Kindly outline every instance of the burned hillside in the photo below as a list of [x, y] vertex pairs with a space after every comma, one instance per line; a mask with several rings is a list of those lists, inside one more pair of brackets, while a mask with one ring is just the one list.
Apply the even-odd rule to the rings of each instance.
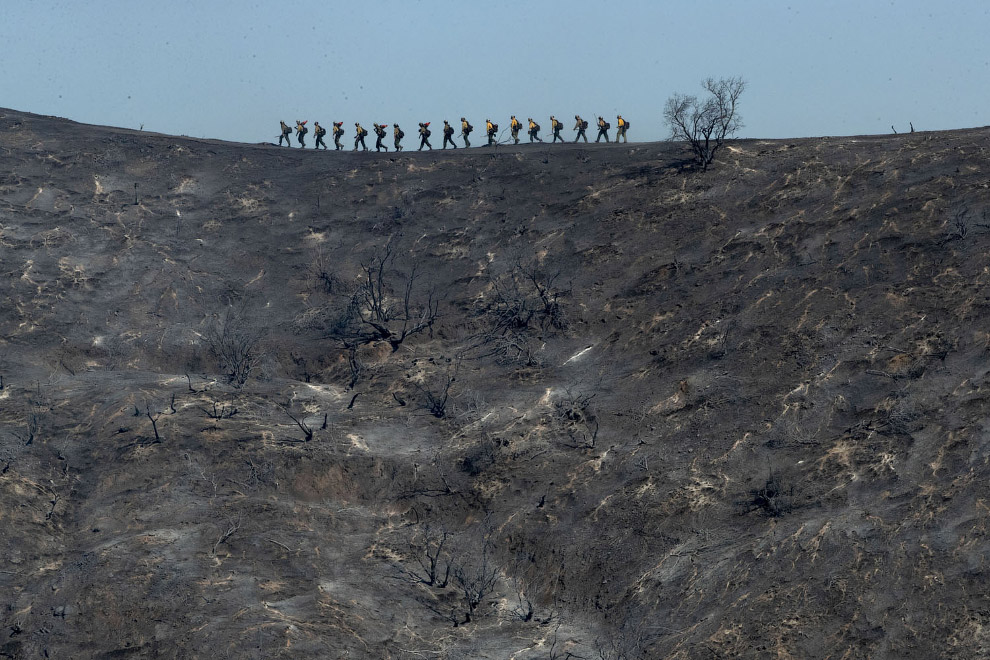
[[891, 657], [978, 657], [988, 649], [987, 554], [990, 334], [983, 317], [990, 303], [988, 129], [886, 136], [731, 142], [706, 173], [690, 167], [690, 153], [680, 144], [544, 145], [390, 154], [328, 153], [157, 135], [0, 110], [0, 555], [0, 657], [500, 658]]

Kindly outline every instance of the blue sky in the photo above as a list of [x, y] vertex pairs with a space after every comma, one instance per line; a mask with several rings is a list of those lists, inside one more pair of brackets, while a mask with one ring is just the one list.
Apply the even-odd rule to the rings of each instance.
[[745, 125], [739, 136], [769, 138], [888, 133], [892, 124], [900, 131], [953, 129], [990, 124], [990, 3], [985, 0], [677, 0], [449, 2], [445, 0], [344, 2], [305, 0], [282, 2], [207, 0], [3, 0], [0, 9], [0, 107], [60, 116], [84, 122], [248, 142], [274, 141], [280, 120], [401, 123], [408, 131], [419, 122], [467, 117], [478, 127], [488, 116], [505, 127], [511, 114], [535, 117], [546, 129], [551, 113], [563, 118], [624, 115], [631, 123], [631, 140], [659, 140], [667, 135], [660, 114], [671, 93], [699, 93], [703, 78], [741, 76], [749, 83], [740, 105]]

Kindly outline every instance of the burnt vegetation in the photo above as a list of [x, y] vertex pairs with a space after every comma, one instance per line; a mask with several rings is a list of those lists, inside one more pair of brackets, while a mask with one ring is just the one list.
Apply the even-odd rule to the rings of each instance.
[[500, 146], [497, 155], [468, 152], [316, 155], [308, 152], [106, 129], [0, 110], [0, 147], [11, 172], [0, 175], [0, 240], [4, 281], [0, 322], [0, 590], [0, 657], [220, 657], [478, 658], [634, 660], [705, 657], [980, 657], [986, 646], [986, 526], [990, 333], [983, 328], [990, 193], [984, 175], [990, 130], [780, 141], [729, 141], [742, 83], [705, 84], [712, 101], [679, 98], [670, 108], [698, 142], [685, 168], [686, 136], [674, 144]]

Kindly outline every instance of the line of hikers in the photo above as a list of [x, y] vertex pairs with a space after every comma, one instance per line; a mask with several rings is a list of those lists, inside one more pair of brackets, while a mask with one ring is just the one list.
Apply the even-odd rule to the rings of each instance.
[[[373, 123], [373, 129], [377, 137], [375, 151], [389, 151], [385, 143], [389, 124]], [[354, 152], [360, 148], [365, 151], [369, 150], [364, 139], [370, 133], [355, 121]], [[420, 122], [419, 126], [420, 150], [424, 148], [433, 149], [429, 139], [431, 135], [430, 122]], [[574, 142], [581, 140], [588, 142], [586, 132], [590, 123], [575, 114], [576, 121], [573, 130], [577, 132]], [[617, 114], [615, 142], [627, 142], [626, 134], [630, 123]], [[448, 142], [453, 149], [457, 148], [453, 138], [456, 129], [444, 119], [442, 148], [446, 150]], [[599, 115], [597, 124], [598, 132], [595, 142], [600, 142], [602, 138], [608, 143], [611, 124]], [[497, 144], [499, 125], [486, 118], [487, 147]], [[296, 120], [295, 132], [300, 148], [305, 148], [305, 136], [309, 130], [307, 126], [308, 120]], [[329, 149], [324, 140], [327, 130], [314, 121], [315, 149]], [[332, 133], [336, 151], [344, 148], [340, 141], [345, 132], [342, 122], [332, 122]], [[560, 134], [564, 127], [563, 123], [551, 114], [552, 142], [566, 142]], [[462, 116], [460, 136], [466, 148], [471, 146], [469, 137], [475, 128]], [[514, 145], [520, 143], [519, 135], [524, 125], [512, 114], [509, 128]], [[540, 125], [531, 118], [527, 118], [529, 142], [544, 142], [539, 136]], [[283, 139], [290, 148], [293, 128], [281, 120], [281, 133], [278, 143], [281, 147]], [[392, 127], [395, 151], [402, 151], [401, 141], [405, 134], [396, 122]]]

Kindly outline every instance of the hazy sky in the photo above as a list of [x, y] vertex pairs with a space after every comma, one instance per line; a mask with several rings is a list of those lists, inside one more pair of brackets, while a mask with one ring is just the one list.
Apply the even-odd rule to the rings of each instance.
[[741, 100], [742, 136], [767, 138], [888, 133], [893, 123], [899, 131], [946, 129], [990, 125], [990, 0], [713, 0], [525, 1], [367, 0], [363, 2], [211, 0], [0, 0], [0, 106], [94, 123], [249, 142], [275, 141], [279, 120], [346, 121], [401, 123], [409, 133], [419, 121], [455, 120], [464, 114], [477, 127], [489, 116], [504, 128], [510, 115], [535, 118], [548, 129], [550, 113], [563, 118], [624, 115], [631, 123], [631, 140], [655, 140], [666, 136], [660, 113], [673, 92], [699, 93], [702, 78], [742, 76], [749, 84]]

